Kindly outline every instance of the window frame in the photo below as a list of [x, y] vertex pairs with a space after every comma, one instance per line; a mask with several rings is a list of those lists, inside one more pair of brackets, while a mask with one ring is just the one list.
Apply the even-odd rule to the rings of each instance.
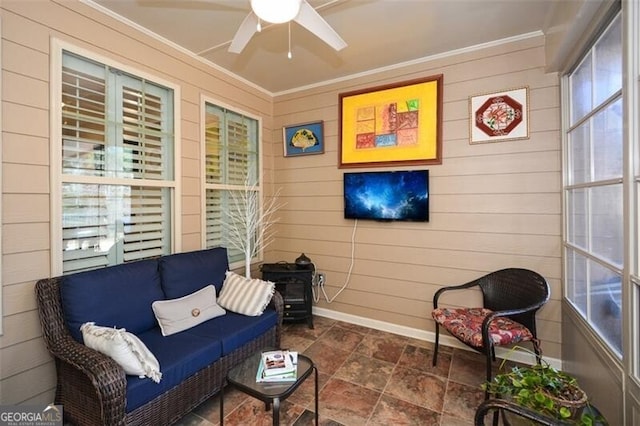
[[[201, 95], [200, 103], [201, 109], [200, 131], [201, 149], [201, 192], [202, 196], [201, 209], [201, 231], [202, 236], [201, 241], [202, 247], [207, 248], [207, 190], [237, 190], [243, 188], [249, 188], [246, 186], [222, 184], [208, 183], [206, 173], [206, 147], [207, 143], [206, 136], [206, 126], [207, 104], [217, 107], [227, 109], [236, 114], [255, 120], [257, 125], [256, 138], [256, 148], [257, 152], [256, 159], [257, 163], [256, 168], [256, 185], [258, 197], [258, 206], [259, 212], [262, 212], [264, 205], [264, 168], [262, 142], [262, 117], [243, 110], [214, 98], [206, 95]], [[249, 261], [251, 265], [262, 262], [264, 258], [264, 247], [260, 247], [256, 256]], [[246, 265], [246, 259], [242, 259], [233, 261], [230, 259], [230, 269], [240, 268]], [[221, 240], [220, 245], [223, 245]]]
[[[625, 275], [626, 229], [623, 224], [621, 247], [622, 251], [622, 265], [618, 265], [599, 255], [591, 246], [593, 239], [592, 230], [588, 228], [584, 237], [587, 242], [587, 248], [569, 241], [572, 222], [569, 209], [572, 191], [579, 190], [588, 191], [601, 188], [610, 188], [620, 184], [622, 201], [621, 212], [624, 220], [626, 207], [625, 182], [625, 155], [624, 150], [625, 140], [624, 129], [622, 129], [622, 163], [619, 177], [611, 178], [599, 178], [590, 175], [590, 179], [577, 182], [572, 181], [573, 172], [570, 155], [572, 146], [569, 145], [569, 135], [585, 123], [589, 123], [617, 102], [621, 102], [623, 114], [624, 112], [624, 86], [623, 75], [621, 77], [621, 87], [597, 104], [592, 105], [586, 114], [576, 119], [573, 117], [571, 92], [572, 88], [571, 76], [578, 70], [587, 58], [593, 56], [598, 43], [612, 26], [617, 18], [622, 24], [622, 13], [618, 10], [606, 22], [602, 29], [587, 46], [574, 65], [561, 79], [562, 107], [562, 124], [561, 131], [562, 137], [563, 187], [562, 191], [563, 205], [563, 235], [562, 246], [563, 268], [563, 294], [568, 304], [585, 323], [601, 343], [617, 360], [624, 359], [625, 341], [623, 328], [624, 310], [620, 311], [621, 332], [620, 352], [601, 334], [591, 316], [591, 303], [587, 303], [587, 312], [583, 312], [570, 296], [572, 282], [570, 274], [569, 262], [573, 255], [581, 256], [588, 265], [585, 272], [587, 300], [592, 297], [590, 276], [593, 266], [603, 268], [620, 277], [621, 302], [624, 307], [625, 287]], [[593, 215], [591, 203], [587, 194], [587, 207], [585, 221], [588, 227]], [[593, 165], [593, 137], [593, 129], [589, 128], [590, 167]], [[621, 49], [625, 47], [622, 30], [620, 36]], [[591, 81], [589, 89], [593, 90], [595, 82]], [[624, 74], [623, 63], [620, 71]], [[592, 100], [596, 100], [592, 92]]]
[[128, 179], [113, 177], [100, 178], [100, 184], [148, 187], [165, 187], [169, 189], [171, 202], [169, 231], [171, 240], [169, 252], [174, 253], [182, 244], [181, 239], [181, 178], [181, 129], [180, 86], [134, 66], [124, 64], [109, 58], [59, 39], [52, 38], [51, 43], [50, 82], [50, 121], [51, 125], [50, 140], [50, 213], [51, 221], [50, 238], [51, 276], [63, 276], [62, 209], [62, 184], [67, 183], [96, 183], [95, 179], [85, 176], [63, 177], [62, 162], [62, 60], [64, 51], [117, 69], [129, 74], [168, 88], [173, 91], [173, 122], [174, 126], [173, 171], [172, 179], [161, 180], [145, 179]]
[[[3, 181], [2, 177], [3, 173], [3, 157], [2, 153], [4, 148], [3, 141], [3, 131], [2, 114], [0, 114], [0, 188], [3, 188]], [[4, 335], [3, 320], [4, 316], [3, 311], [3, 301], [4, 285], [0, 280], [0, 336]], [[2, 249], [3, 245], [3, 239], [2, 226], [0, 226], [0, 277], [3, 276], [3, 256], [4, 254]], [[3, 214], [2, 216], [3, 206], [2, 197], [0, 197], [0, 223], [3, 223]], [[0, 40], [0, 69], [3, 69], [2, 64], [2, 40]], [[0, 93], [3, 93], [2, 79], [0, 77]], [[2, 32], [2, 21], [0, 18], [0, 35]]]
[[[626, 60], [624, 64], [626, 89], [624, 93], [624, 119], [627, 124], [625, 136], [627, 143], [625, 154], [627, 159], [625, 165], [627, 169], [625, 178], [629, 183], [624, 195], [629, 199], [625, 212], [625, 221], [628, 225], [627, 254], [625, 258], [630, 284], [623, 289], [623, 296], [625, 300], [625, 321], [623, 325], [626, 335], [625, 352], [627, 356], [626, 369], [629, 379], [626, 385], [627, 402], [628, 406], [637, 407], [637, 402], [628, 395], [639, 395], [640, 380], [640, 237], [640, 105], [640, 5], [636, 2], [628, 2], [624, 7], [623, 38], [627, 44], [623, 53]], [[633, 418], [632, 409], [627, 409], [627, 418]]]

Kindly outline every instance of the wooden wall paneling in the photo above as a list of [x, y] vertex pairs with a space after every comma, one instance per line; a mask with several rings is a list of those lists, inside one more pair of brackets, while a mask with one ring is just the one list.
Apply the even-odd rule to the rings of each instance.
[[[233, 78], [229, 75], [128, 26], [105, 15], [81, 2], [40, 1], [36, 2], [5, 2], [1, 4], [3, 48], [2, 74], [4, 85], [2, 106], [4, 146], [2, 210], [4, 239], [2, 290], [5, 295], [4, 303], [12, 305], [3, 312], [5, 333], [0, 339], [0, 356], [3, 360], [0, 385], [2, 403], [23, 403], [31, 401], [52, 401], [55, 382], [52, 362], [41, 364], [49, 355], [41, 344], [33, 286], [36, 280], [50, 275], [49, 219], [49, 136], [50, 59], [51, 39], [55, 38], [122, 64], [126, 68], [175, 83], [180, 89], [180, 120], [177, 124], [182, 136], [180, 140], [182, 175], [178, 177], [183, 193], [182, 202], [182, 245], [178, 251], [201, 249], [200, 218], [200, 97], [203, 93], [224, 103], [266, 118], [263, 122], [266, 142], [272, 143], [271, 131], [272, 95]], [[31, 355], [20, 360], [14, 355], [26, 350], [32, 351]]]
[[2, 287], [4, 304], [3, 309], [3, 314], [7, 316], [30, 311], [35, 311], [36, 307], [36, 302], [34, 297], [35, 287], [35, 281], [29, 281], [22, 283], [18, 283], [10, 285], [6, 285]]
[[[283, 198], [286, 202], [278, 228], [280, 237], [270, 253], [274, 260], [294, 258], [297, 252], [305, 252], [327, 276], [327, 289], [333, 293], [339, 290], [350, 264], [352, 221], [343, 219], [342, 174], [358, 170], [337, 170], [338, 142], [338, 93], [442, 72], [444, 76], [443, 165], [424, 167], [430, 170], [430, 223], [382, 223], [359, 221], [356, 236], [356, 259], [349, 286], [331, 306], [322, 300], [317, 306], [340, 314], [363, 315], [374, 320], [385, 318], [396, 324], [433, 324], [429, 318], [417, 318], [417, 311], [428, 313], [433, 293], [439, 286], [465, 282], [492, 270], [511, 266], [528, 267], [544, 274], [550, 281], [555, 299], [559, 301], [561, 198], [558, 75], [544, 73], [544, 40], [539, 37], [480, 51], [470, 52], [326, 86], [275, 96], [274, 122], [279, 124], [323, 119], [328, 137], [323, 158], [278, 159], [280, 149], [274, 140], [275, 186], [283, 187]], [[469, 144], [468, 97], [475, 94], [525, 85], [530, 87], [530, 136], [529, 140], [473, 145]], [[559, 312], [550, 308], [545, 314], [544, 334], [551, 343], [551, 356], [559, 356]], [[422, 310], [415, 308], [415, 299], [405, 303], [399, 293], [407, 289], [416, 290], [416, 298]], [[382, 299], [393, 299], [396, 303], [385, 303]], [[424, 277], [424, 282], [416, 282], [416, 277]]]
[[0, 393], [3, 405], [25, 404], [31, 401], [36, 401], [42, 404], [50, 404], [53, 400], [53, 394], [51, 390], [55, 388], [56, 383], [55, 370], [53, 365], [53, 361], [44, 364], [35, 366], [21, 373], [10, 376], [0, 381]]
[[2, 252], [5, 254], [18, 253], [22, 253], [34, 251], [48, 250], [50, 246], [50, 239], [49, 224], [45, 222], [38, 222], [34, 223], [21, 223], [15, 224], [9, 223], [4, 225], [2, 236]]
[[[5, 333], [0, 338], [0, 348], [3, 349], [20, 344], [27, 341], [39, 338], [42, 334], [39, 317], [37, 311], [33, 310], [4, 317]], [[5, 370], [2, 370], [2, 374], [5, 375]]]

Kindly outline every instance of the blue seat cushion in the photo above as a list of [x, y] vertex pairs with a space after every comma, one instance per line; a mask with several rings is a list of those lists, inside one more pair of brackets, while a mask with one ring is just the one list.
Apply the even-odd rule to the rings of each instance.
[[135, 334], [141, 333], [157, 326], [157, 322], [151, 307], [152, 301], [164, 299], [158, 267], [158, 260], [152, 259], [123, 264], [64, 276], [61, 282], [61, 300], [66, 323], [73, 337], [79, 342], [83, 342], [79, 328], [83, 323], [91, 321], [101, 326], [123, 328]]
[[184, 333], [209, 338], [219, 339], [222, 344], [222, 352], [223, 356], [230, 353], [244, 344], [263, 334], [268, 330], [277, 324], [277, 313], [272, 307], [268, 307], [261, 316], [247, 316], [228, 311], [225, 315], [198, 325], [185, 331]]
[[215, 248], [175, 254], [161, 257], [158, 262], [162, 278], [162, 286], [167, 299], [179, 298], [195, 292], [210, 284], [214, 285], [218, 294], [225, 279], [225, 273], [228, 269], [228, 261], [226, 248], [217, 247]]
[[138, 335], [138, 336], [159, 361], [162, 377], [160, 383], [155, 383], [150, 379], [127, 375], [127, 404], [126, 411], [130, 412], [141, 406], [174, 387], [193, 374], [218, 360], [221, 356], [221, 343], [220, 339], [205, 338], [183, 332], [168, 336], [162, 336], [160, 328], [158, 327]]

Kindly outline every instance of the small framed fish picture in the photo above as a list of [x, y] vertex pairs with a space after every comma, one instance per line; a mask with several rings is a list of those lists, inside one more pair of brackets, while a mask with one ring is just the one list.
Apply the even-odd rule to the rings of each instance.
[[324, 153], [324, 143], [323, 120], [314, 122], [292, 125], [283, 127], [283, 133], [284, 155], [285, 157], [305, 155], [318, 154]]

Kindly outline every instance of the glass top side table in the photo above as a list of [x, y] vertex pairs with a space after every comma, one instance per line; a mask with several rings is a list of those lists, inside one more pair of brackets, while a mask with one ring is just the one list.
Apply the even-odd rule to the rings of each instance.
[[[226, 376], [227, 384], [236, 388], [241, 391], [262, 401], [268, 406], [273, 403], [273, 425], [279, 425], [279, 417], [280, 403], [290, 396], [312, 373], [314, 373], [315, 385], [314, 400], [315, 398], [315, 421], [317, 426], [319, 417], [318, 408], [318, 374], [317, 369], [311, 359], [304, 355], [298, 353], [297, 376], [296, 381], [282, 382], [256, 382], [256, 376], [262, 352], [269, 350], [273, 350], [273, 348], [266, 348], [256, 352], [241, 363], [230, 369]], [[224, 410], [223, 406], [224, 396], [224, 384], [220, 393], [220, 425], [223, 426], [224, 416]]]

